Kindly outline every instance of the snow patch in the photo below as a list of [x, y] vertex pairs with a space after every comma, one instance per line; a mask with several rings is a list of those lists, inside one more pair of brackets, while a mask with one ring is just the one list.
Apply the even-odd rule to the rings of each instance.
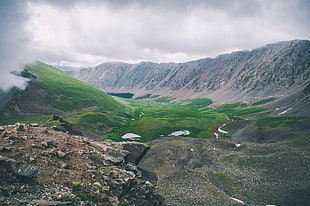
[[224, 134], [227, 134], [229, 132], [227, 131], [226, 131], [220, 128], [223, 127], [227, 124], [224, 123], [221, 127], [218, 127], [218, 132], [220, 132]]
[[124, 139], [135, 140], [139, 140], [141, 137], [142, 136], [132, 133], [127, 133], [125, 134], [120, 138]]
[[229, 131], [222, 130], [219, 126], [218, 131], [225, 134], [229, 133], [227, 132]]
[[181, 131], [176, 131], [171, 133], [169, 136], [177, 136], [184, 135], [188, 135], [191, 133], [187, 130], [179, 130]]
[[279, 113], [279, 115], [285, 114], [286, 113], [293, 108], [290, 108], [284, 111]]
[[243, 202], [243, 201], [233, 197], [231, 197], [229, 198], [241, 204], [245, 204], [245, 202]]

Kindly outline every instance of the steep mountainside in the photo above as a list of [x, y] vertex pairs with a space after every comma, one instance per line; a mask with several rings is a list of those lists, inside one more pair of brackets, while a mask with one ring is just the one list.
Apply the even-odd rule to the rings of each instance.
[[219, 103], [238, 101], [251, 101], [271, 96], [279, 98], [293, 94], [297, 94], [292, 98], [301, 100], [294, 103], [296, 107], [306, 107], [310, 108], [309, 101], [309, 93], [305, 94], [303, 91], [310, 82], [310, 41], [304, 40], [293, 40], [295, 41], [282, 42], [268, 45], [249, 51], [234, 52], [230, 54], [221, 55], [215, 58], [209, 58], [183, 63], [160, 63], [144, 62], [137, 64], [115, 63], [105, 63], [93, 68], [79, 70], [70, 72], [71, 75], [96, 87], [108, 92], [129, 92], [134, 93], [136, 98], [147, 94], [166, 96], [173, 96], [179, 99], [195, 97], [209, 97]]

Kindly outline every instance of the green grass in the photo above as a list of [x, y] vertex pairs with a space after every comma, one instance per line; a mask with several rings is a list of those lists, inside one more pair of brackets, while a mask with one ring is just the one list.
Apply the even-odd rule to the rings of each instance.
[[3, 124], [7, 125], [14, 124], [17, 122], [24, 123], [24, 124], [28, 124], [35, 123], [42, 124], [50, 126], [54, 126], [59, 125], [59, 122], [53, 121], [48, 121], [52, 119], [52, 115], [46, 115], [48, 116], [31, 117], [18, 117], [10, 118], [4, 121]]
[[163, 97], [153, 100], [157, 102], [168, 103], [177, 98], [170, 96], [166, 96], [164, 97]]
[[134, 112], [132, 120], [126, 122], [124, 126], [114, 130], [108, 134], [110, 138], [117, 141], [122, 141], [121, 136], [129, 132], [138, 134], [138, 135], [142, 136], [141, 141], [144, 142], [159, 138], [162, 136], [167, 136], [174, 131], [183, 130], [188, 130], [192, 133], [188, 136], [200, 138], [208, 138], [213, 137], [212, 130], [218, 125], [226, 121], [226, 115], [222, 113], [210, 112], [201, 112], [200, 109], [203, 108], [213, 102], [209, 99], [205, 98], [200, 98], [196, 99], [188, 99], [173, 103], [169, 103], [147, 102], [139, 100], [132, 100], [122, 99], [119, 101], [126, 102], [131, 107]]
[[281, 125], [285, 126], [286, 127], [292, 127], [299, 123], [301, 121], [306, 120], [310, 120], [310, 117], [296, 116], [284, 116], [282, 117], [272, 117], [264, 118], [257, 120], [256, 124], [258, 125], [256, 126], [268, 126], [272, 128], [275, 128], [280, 126]]
[[[27, 98], [33, 98], [42, 105], [50, 105], [54, 108], [63, 111], [62, 118], [69, 123], [84, 131], [95, 133], [99, 135], [106, 135], [111, 139], [118, 141], [122, 141], [121, 136], [127, 133], [135, 133], [143, 137], [139, 141], [146, 142], [159, 138], [163, 136], [168, 136], [173, 132], [180, 130], [186, 130], [190, 131], [190, 137], [203, 138], [209, 138], [213, 137], [213, 130], [225, 122], [232, 120], [236, 120], [243, 119], [243, 115], [254, 115], [266, 112], [263, 108], [257, 107], [248, 107], [244, 102], [239, 102], [224, 104], [216, 109], [211, 109], [208, 105], [212, 104], [212, 100], [208, 98], [187, 99], [176, 102], [174, 97], [170, 96], [161, 97], [152, 101], [146, 101], [113, 97], [87, 84], [73, 78], [67, 74], [57, 69], [43, 63], [38, 62], [29, 66], [29, 72], [33, 74], [37, 77], [26, 90], [33, 90]], [[49, 125], [59, 125], [57, 121], [49, 121], [52, 115], [43, 115], [39, 117], [12, 117], [6, 120], [6, 124], [12, 124], [16, 122], [29, 123], [37, 123]], [[280, 120], [268, 119], [258, 120], [257, 124], [269, 124], [276, 126]], [[154, 97], [150, 94], [144, 98], [151, 98]], [[261, 100], [259, 104], [264, 101], [268, 100]]]
[[275, 98], [271, 97], [272, 98], [267, 98], [257, 101], [253, 103], [252, 102], [252, 106], [256, 106], [260, 105], [265, 104], [268, 102], [275, 100]]
[[265, 109], [258, 107], [248, 107], [246, 108], [239, 108], [227, 109], [223, 109], [219, 108], [214, 110], [216, 112], [223, 113], [227, 115], [231, 120], [240, 120], [244, 119], [241, 117], [244, 115], [250, 115], [263, 112], [265, 111]]
[[219, 108], [226, 109], [235, 108], [247, 106], [247, 104], [242, 102], [234, 102], [232, 103], [226, 103], [219, 106]]
[[110, 110], [116, 112], [121, 111], [124, 109], [122, 105], [117, 103], [111, 96], [94, 87], [90, 85], [75, 79], [66, 73], [55, 68], [40, 62], [34, 63], [36, 64], [29, 65], [29, 72], [39, 77], [33, 82], [37, 88], [39, 88], [45, 92], [41, 98], [42, 103], [48, 104], [60, 110], [65, 111], [71, 111], [78, 110], [90, 107], [98, 107], [104, 110]]
[[64, 119], [66, 121], [72, 124], [77, 125], [90, 132], [91, 132], [102, 135], [109, 131], [113, 128], [119, 127], [123, 125], [123, 120], [108, 113], [98, 112], [93, 111], [89, 112], [82, 112]]
[[[35, 107], [50, 107], [63, 112], [60, 116], [70, 123], [77, 125], [81, 129], [98, 134], [102, 134], [114, 128], [112, 127], [120, 127], [125, 119], [129, 117], [131, 112], [129, 108], [117, 101], [111, 96], [96, 88], [79, 80], [75, 79], [66, 73], [46, 64], [37, 61], [35, 64], [28, 65], [28, 72], [36, 76], [31, 82], [25, 91], [23, 91], [21, 99], [32, 100], [29, 104], [34, 104]], [[16, 116], [7, 118], [0, 123], [5, 124], [13, 124], [17, 122], [26, 123], [38, 123], [46, 125], [59, 125], [58, 121], [49, 122], [51, 115], [44, 115], [44, 111], [35, 115], [39, 117]], [[23, 106], [23, 100], [20, 100], [19, 104]], [[50, 114], [47, 109], [46, 113]]]
[[192, 109], [199, 109], [204, 108], [213, 103], [213, 101], [211, 99], [207, 98], [198, 98], [194, 99], [188, 99], [182, 100], [178, 102], [179, 104], [184, 105], [189, 108]]
[[126, 133], [130, 132], [138, 134], [142, 136], [141, 141], [146, 142], [158, 138], [162, 135], [163, 136], [167, 136], [171, 133], [175, 131], [182, 130], [188, 130], [192, 133], [188, 136], [200, 138], [209, 138], [213, 136], [212, 131], [213, 128], [220, 123], [226, 121], [224, 114], [204, 114], [197, 112], [193, 111], [193, 112], [183, 110], [171, 109], [155, 108], [153, 109], [147, 109], [143, 110], [144, 114], [142, 117], [134, 120], [131, 120], [125, 127], [117, 129], [110, 133], [109, 135], [111, 139], [119, 141], [121, 136]]

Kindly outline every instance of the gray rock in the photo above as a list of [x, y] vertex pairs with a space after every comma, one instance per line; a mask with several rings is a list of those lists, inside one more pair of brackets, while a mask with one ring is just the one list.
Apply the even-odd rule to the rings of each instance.
[[32, 166], [27, 164], [21, 164], [17, 165], [15, 170], [14, 171], [15, 174], [21, 176], [34, 178], [38, 176], [40, 174], [40, 170], [35, 168], [35, 167]]
[[39, 200], [34, 200], [30, 203], [34, 205], [47, 206], [51, 206], [66, 205], [72, 205], [72, 202], [55, 201]]
[[3, 156], [0, 156], [0, 165], [2, 166], [2, 170], [5, 170], [19, 176], [29, 177], [34, 178], [38, 176], [40, 174], [40, 170], [32, 166], [27, 164], [17, 163], [14, 159]]
[[138, 164], [145, 155], [149, 149], [149, 148], [150, 147], [143, 143], [133, 142], [123, 142], [122, 145], [124, 150], [126, 150], [129, 152], [125, 157], [125, 162], [128, 163], [132, 163], [136, 165], [138, 165]]

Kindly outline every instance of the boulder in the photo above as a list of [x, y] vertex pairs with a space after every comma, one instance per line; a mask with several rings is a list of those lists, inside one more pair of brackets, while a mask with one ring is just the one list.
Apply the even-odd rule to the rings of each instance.
[[150, 147], [143, 143], [133, 142], [124, 142], [122, 143], [123, 149], [128, 151], [129, 153], [125, 156], [125, 160], [126, 164], [128, 163], [132, 163], [136, 165], [138, 165], [138, 164], [145, 155], [149, 149]]
[[3, 156], [0, 156], [0, 165], [3, 171], [10, 172], [16, 175], [20, 176], [33, 178], [37, 177], [40, 173], [40, 170], [30, 165], [21, 163], [17, 163], [14, 159]]

